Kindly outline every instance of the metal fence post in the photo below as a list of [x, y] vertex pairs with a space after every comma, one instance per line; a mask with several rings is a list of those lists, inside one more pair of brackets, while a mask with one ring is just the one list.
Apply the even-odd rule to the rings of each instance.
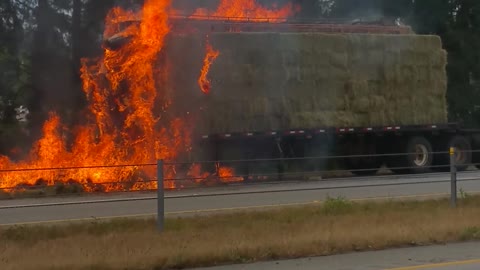
[[450, 154], [450, 161], [451, 181], [451, 206], [455, 208], [457, 204], [457, 171], [455, 161], [455, 151], [456, 151], [454, 147], [451, 147], [449, 152]]
[[164, 164], [163, 160], [158, 160], [157, 163], [157, 226], [159, 231], [162, 232], [164, 229], [165, 211], [164, 206]]

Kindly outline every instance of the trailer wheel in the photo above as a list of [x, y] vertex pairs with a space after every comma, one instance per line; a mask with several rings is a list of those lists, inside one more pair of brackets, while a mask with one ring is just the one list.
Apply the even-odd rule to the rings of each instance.
[[426, 138], [419, 136], [409, 138], [405, 143], [400, 145], [400, 151], [394, 154], [403, 153], [405, 155], [395, 156], [390, 158], [389, 166], [392, 171], [396, 173], [402, 174], [407, 173], [424, 173], [429, 171], [433, 163], [432, 145]]
[[[465, 171], [472, 162], [472, 147], [470, 141], [466, 137], [462, 136], [455, 136], [448, 139], [446, 143], [443, 141], [438, 149], [439, 152], [448, 152], [451, 147], [456, 148], [455, 158], [455, 162], [458, 171]], [[435, 165], [442, 166], [437, 168], [438, 171], [449, 171], [450, 158], [449, 154], [445, 153], [446, 154], [439, 154], [435, 162]]]

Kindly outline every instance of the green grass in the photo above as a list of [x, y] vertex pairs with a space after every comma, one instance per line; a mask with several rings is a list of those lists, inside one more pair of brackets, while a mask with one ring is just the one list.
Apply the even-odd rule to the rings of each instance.
[[17, 226], [0, 228], [0, 269], [164, 269], [206, 266], [231, 263], [241, 263], [267, 260], [338, 254], [343, 252], [374, 250], [415, 245], [424, 245], [457, 241], [480, 240], [480, 197], [469, 196], [459, 202], [458, 209], [451, 209], [448, 200], [368, 202], [358, 203], [348, 201], [342, 198], [330, 198], [318, 205], [216, 215], [167, 219], [165, 232], [157, 233], [155, 219], [123, 219], [42, 226]]
[[480, 227], [474, 226], [476, 227], [471, 227], [464, 229], [460, 237], [460, 240], [464, 241], [471, 240], [480, 240]]

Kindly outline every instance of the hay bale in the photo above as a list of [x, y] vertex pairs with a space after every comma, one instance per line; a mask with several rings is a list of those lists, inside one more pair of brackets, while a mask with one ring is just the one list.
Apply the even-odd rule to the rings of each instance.
[[317, 52], [327, 52], [344, 54], [348, 50], [349, 46], [349, 39], [347, 35], [328, 34], [320, 33], [282, 33], [281, 36], [283, 40], [288, 39], [300, 39], [303, 46], [307, 46]]
[[[331, 67], [346, 71], [349, 69], [349, 64], [348, 66], [349, 61], [348, 54], [347, 55], [344, 51], [343, 53], [329, 53], [327, 57], [328, 61], [328, 66]], [[312, 56], [312, 61], [315, 61], [313, 57]]]
[[351, 101], [351, 109], [353, 112], [360, 113], [368, 113], [370, 110], [370, 102], [369, 98], [365, 96], [366, 97], [363, 97], [357, 98]]
[[374, 95], [370, 97], [369, 102], [370, 109], [375, 110], [387, 110], [388, 108], [388, 104], [384, 96], [376, 95]]
[[175, 57], [175, 67], [171, 75], [173, 82], [168, 83], [180, 103], [186, 96], [198, 98], [199, 106], [206, 107], [199, 128], [209, 133], [255, 131], [297, 128], [317, 128], [321, 126], [350, 126], [408, 124], [443, 123], [447, 121], [446, 93], [447, 84], [445, 67], [447, 62], [446, 52], [442, 49], [441, 40], [435, 36], [398, 35], [300, 33], [213, 33], [208, 38], [215, 49], [220, 51], [220, 55], [212, 65], [209, 75], [212, 81], [212, 90], [210, 96], [204, 97], [196, 83], [205, 52], [205, 37], [200, 35], [183, 37], [171, 36], [167, 42], [169, 50]]
[[350, 98], [355, 99], [364, 97], [368, 97], [371, 91], [370, 89], [369, 82], [368, 80], [350, 80], [352, 81], [347, 81], [345, 85], [346, 89], [346, 93]]
[[440, 37], [435, 35], [412, 35], [411, 39], [413, 40], [410, 42], [414, 44], [414, 48], [419, 51], [423, 51], [428, 52], [433, 50], [437, 50], [442, 47], [442, 42]]
[[448, 61], [447, 51], [442, 49], [443, 50], [433, 50], [429, 58], [429, 62], [430, 66], [436, 70], [440, 70], [444, 71]]
[[400, 64], [402, 60], [400, 53], [401, 52], [394, 52], [385, 50], [383, 53], [383, 65], [384, 69], [389, 69], [398, 65], [399, 62]]
[[369, 119], [368, 121], [370, 126], [382, 126], [391, 121], [389, 119], [387, 114], [385, 114], [385, 111], [376, 111], [376, 110], [368, 113], [368, 117]]

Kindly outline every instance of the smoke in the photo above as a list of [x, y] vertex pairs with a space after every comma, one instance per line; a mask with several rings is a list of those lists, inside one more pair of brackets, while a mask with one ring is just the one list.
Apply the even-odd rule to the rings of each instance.
[[211, 10], [215, 8], [219, 4], [220, 0], [200, 0], [196, 1], [186, 0], [174, 0], [172, 4], [172, 7], [176, 10], [177, 10], [181, 11], [185, 13], [185, 15], [192, 14], [195, 10], [199, 8], [203, 8]]
[[379, 24], [396, 25], [402, 24], [401, 19], [402, 15], [413, 5], [414, 1], [412, 0], [399, 0], [395, 1], [385, 0], [320, 0], [321, 2], [322, 8], [326, 8], [326, 15], [331, 18], [348, 20], [354, 22], [366, 22]]
[[115, 0], [114, 5], [114, 6], [119, 7], [123, 9], [135, 11], [139, 11], [143, 7], [144, 1], [145, 0]]
[[383, 17], [383, 13], [381, 7], [377, 5], [373, 4], [373, 1], [347, 1], [337, 1], [333, 6], [331, 12], [331, 16], [354, 20], [369, 21], [373, 21], [381, 19]]

